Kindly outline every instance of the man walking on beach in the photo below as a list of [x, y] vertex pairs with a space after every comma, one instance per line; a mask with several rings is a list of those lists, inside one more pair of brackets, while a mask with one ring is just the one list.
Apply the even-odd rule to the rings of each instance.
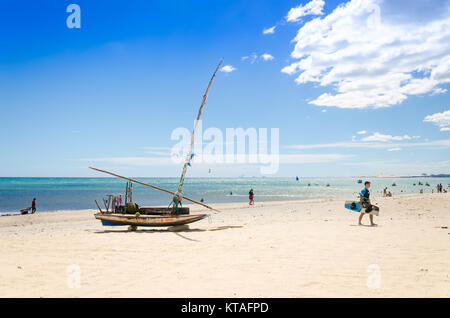
[[[366, 181], [364, 185], [365, 185], [365, 188], [361, 191], [360, 196], [361, 213], [359, 217], [358, 224], [358, 225], [362, 225], [361, 221], [365, 213], [369, 213], [371, 212], [373, 208], [370, 201], [370, 193], [369, 189], [371, 184], [369, 181]], [[373, 216], [374, 215], [370, 214], [369, 215], [371, 226], [376, 226], [376, 225], [373, 221]], [[363, 208], [365, 208], [365, 211], [363, 211]]]
[[31, 211], [32, 214], [36, 212], [36, 198], [34, 198], [32, 202], [32, 213]]

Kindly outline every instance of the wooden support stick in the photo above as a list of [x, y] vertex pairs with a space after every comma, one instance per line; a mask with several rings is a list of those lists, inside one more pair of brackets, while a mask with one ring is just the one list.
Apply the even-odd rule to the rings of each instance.
[[100, 207], [97, 201], [95, 200], [94, 200], [100, 212], [100, 213], [104, 213], [103, 212]]
[[109, 207], [108, 209], [109, 203], [108, 206], [105, 199], [103, 199], [104, 205], [106, 209], [106, 212], [109, 212]]

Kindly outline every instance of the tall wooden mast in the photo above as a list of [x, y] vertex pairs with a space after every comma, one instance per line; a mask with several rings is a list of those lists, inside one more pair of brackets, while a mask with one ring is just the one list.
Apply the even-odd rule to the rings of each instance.
[[217, 73], [223, 61], [221, 59], [214, 73], [211, 78], [207, 88], [204, 95], [194, 126], [191, 138], [191, 141], [189, 149], [187, 153], [181, 176], [179, 182], [178, 189], [176, 193], [173, 198], [173, 202], [175, 210], [180, 202], [182, 197], [182, 189], [184, 182], [185, 177], [187, 170], [187, 168], [192, 158], [192, 152], [195, 140], [195, 136], [204, 107], [212, 84]]

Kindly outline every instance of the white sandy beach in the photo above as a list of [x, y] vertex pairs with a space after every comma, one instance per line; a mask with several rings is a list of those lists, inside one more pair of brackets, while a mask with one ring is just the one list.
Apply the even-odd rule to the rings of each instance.
[[[190, 225], [190, 230], [182, 232], [168, 231], [164, 228], [141, 228], [134, 232], [128, 232], [126, 227], [104, 227], [92, 215], [94, 211], [67, 211], [40, 213], [33, 215], [0, 217], [0, 297], [427, 297], [450, 297], [450, 230], [441, 228], [450, 225], [450, 196], [446, 194], [401, 195], [393, 198], [375, 198], [371, 201], [381, 208], [380, 216], [375, 218], [378, 227], [356, 226], [358, 214], [344, 209], [342, 200], [257, 203], [254, 208], [242, 203], [212, 205], [224, 212]], [[369, 220], [365, 216], [363, 223], [368, 224]]]

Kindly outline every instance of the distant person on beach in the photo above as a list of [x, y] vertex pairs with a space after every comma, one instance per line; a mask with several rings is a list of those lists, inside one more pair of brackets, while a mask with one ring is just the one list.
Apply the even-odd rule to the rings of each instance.
[[[373, 209], [372, 205], [370, 201], [370, 193], [369, 189], [371, 184], [368, 180], [364, 183], [365, 187], [362, 190], [360, 194], [361, 213], [359, 217], [358, 224], [358, 225], [362, 225], [361, 221], [365, 213], [370, 213]], [[373, 221], [373, 215], [371, 214], [369, 215], [371, 226], [375, 226], [376, 225]], [[363, 211], [363, 208], [365, 208], [365, 211]]]
[[32, 203], [32, 207], [31, 205], [32, 211], [31, 213], [35, 213], [36, 211], [36, 198], [33, 198]]
[[383, 191], [383, 196], [386, 197], [387, 195], [387, 187], [385, 187]]
[[254, 193], [253, 189], [250, 189], [249, 194], [249, 198], [250, 202], [249, 200], [249, 205], [253, 205], [254, 203]]

